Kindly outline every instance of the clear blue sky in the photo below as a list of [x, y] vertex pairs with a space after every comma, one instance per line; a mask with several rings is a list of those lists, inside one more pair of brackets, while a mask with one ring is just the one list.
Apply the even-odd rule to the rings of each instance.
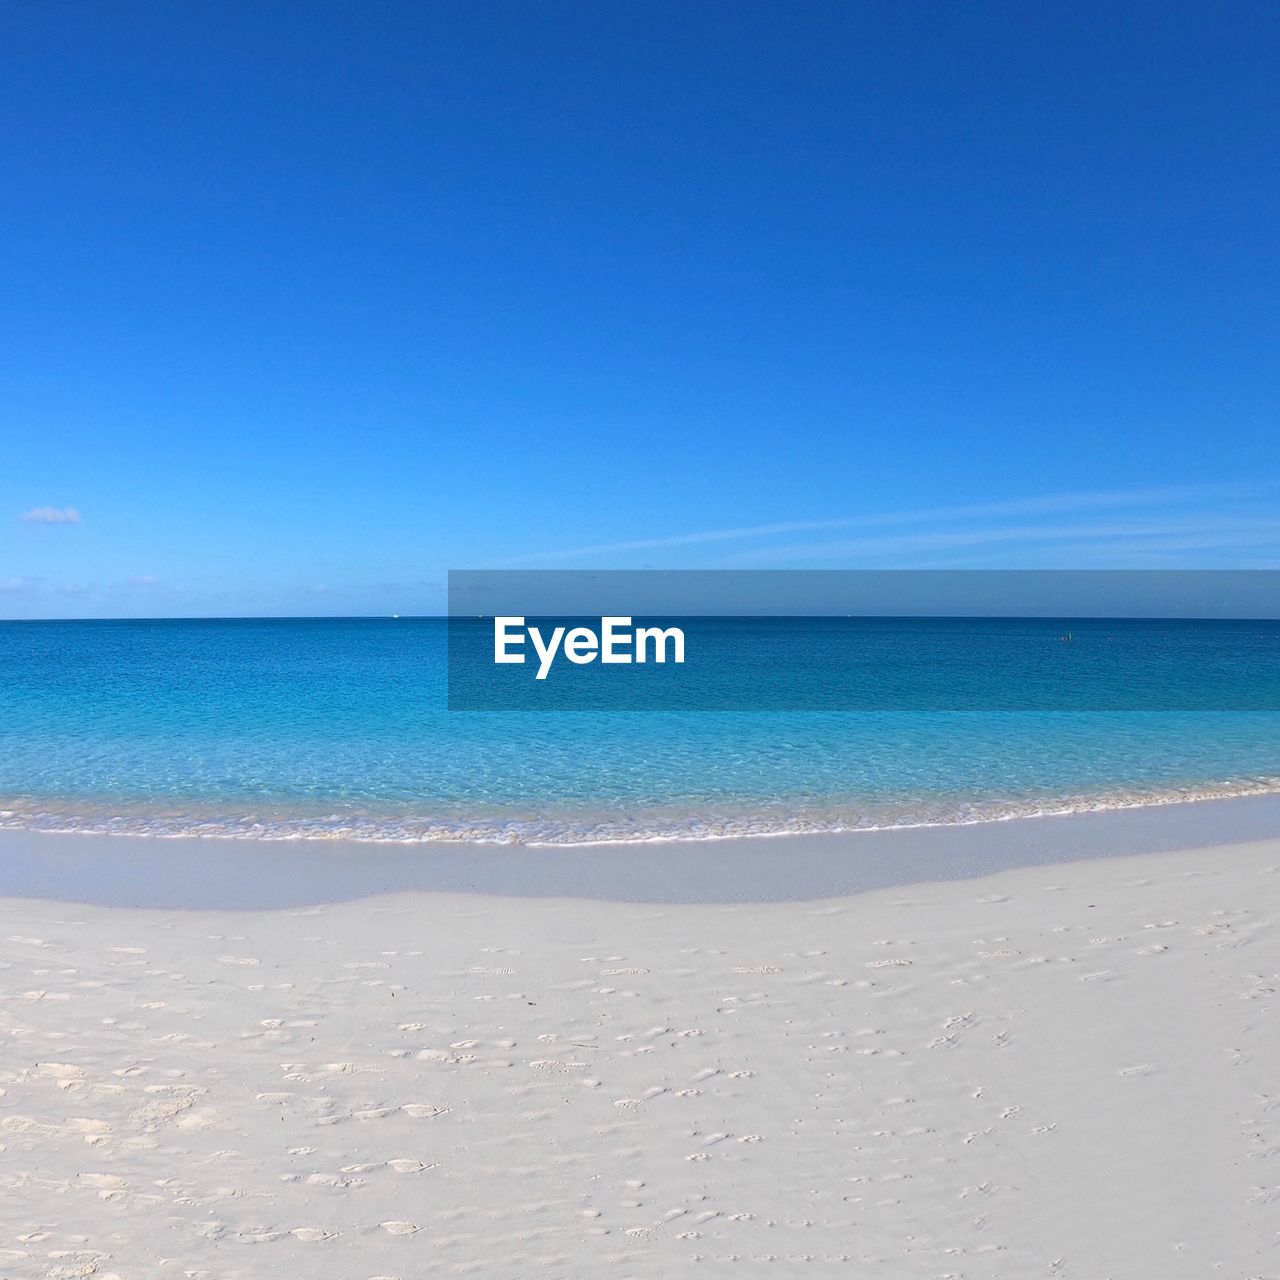
[[1271, 4], [375, 3], [0, 3], [5, 85], [0, 113], [0, 616], [436, 612], [448, 566], [1280, 565], [1280, 236], [1280, 27]]

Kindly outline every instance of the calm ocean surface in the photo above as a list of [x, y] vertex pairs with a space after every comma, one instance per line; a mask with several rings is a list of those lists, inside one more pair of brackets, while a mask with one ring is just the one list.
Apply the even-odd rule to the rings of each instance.
[[[441, 620], [340, 620], [0, 623], [0, 827], [108, 832], [414, 840], [563, 842], [833, 830], [949, 822], [1280, 790], [1280, 713], [1272, 711], [980, 712], [451, 712], [446, 709], [446, 626]], [[1149, 624], [1153, 679], [1184, 683], [1220, 640], [1203, 624]], [[1239, 647], [1242, 632], [1258, 659], [1224, 664], [1246, 698], [1280, 653], [1280, 624], [1229, 626], [1220, 641]], [[1015, 641], [989, 629], [983, 638], [983, 664], [1016, 680], [1016, 646], [1008, 664], [992, 661], [992, 646]], [[756, 661], [761, 637], [742, 624], [740, 661]], [[1046, 643], [1057, 642], [1058, 623], [1019, 623], [1019, 644], [1038, 626]], [[1109, 624], [1092, 623], [1090, 635], [1104, 642]]]

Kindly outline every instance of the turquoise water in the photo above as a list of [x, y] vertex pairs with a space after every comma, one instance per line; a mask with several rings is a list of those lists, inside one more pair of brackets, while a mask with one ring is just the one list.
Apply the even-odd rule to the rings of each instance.
[[[1280, 790], [1280, 713], [1173, 711], [1077, 712], [448, 712], [445, 625], [441, 620], [387, 620], [0, 623], [0, 826], [57, 830], [399, 840], [465, 839], [538, 843], [831, 830], [964, 821]], [[1178, 655], [1177, 623], [1151, 631], [1152, 652]], [[1275, 654], [1277, 626], [1260, 624], [1248, 637], [1261, 654]], [[760, 638], [742, 629], [741, 661], [752, 662]], [[1241, 691], [1259, 682], [1257, 665], [1238, 663]], [[1168, 679], [1185, 682], [1193, 673], [1174, 658]], [[1196, 645], [1214, 644], [1213, 634], [1200, 630]]]

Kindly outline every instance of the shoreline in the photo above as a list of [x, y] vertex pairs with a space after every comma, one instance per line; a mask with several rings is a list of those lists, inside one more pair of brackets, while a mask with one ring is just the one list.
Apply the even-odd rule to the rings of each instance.
[[1017, 868], [1260, 842], [1280, 836], [1280, 795], [1268, 794], [935, 826], [894, 827], [860, 831], [561, 846], [520, 846], [459, 842], [389, 844], [353, 841], [262, 841], [210, 836], [160, 837], [0, 830], [0, 897], [73, 901], [96, 905], [180, 909], [268, 910], [349, 901], [390, 893], [474, 894], [523, 898], [570, 898], [657, 904], [760, 903], [830, 899], [902, 885], [973, 879]]
[[785, 820], [757, 815], [729, 817], [718, 811], [658, 817], [651, 810], [625, 810], [631, 826], [620, 825], [616, 813], [593, 821], [579, 815], [507, 817], [493, 815], [430, 819], [409, 815], [305, 815], [259, 809], [239, 817], [146, 809], [127, 804], [99, 804], [77, 809], [72, 801], [53, 802], [52, 810], [27, 798], [0, 798], [0, 831], [148, 839], [246, 840], [270, 844], [295, 842], [389, 846], [474, 846], [564, 849], [797, 837], [816, 835], [847, 836], [871, 832], [958, 827], [1045, 817], [1058, 817], [1280, 795], [1280, 776], [1261, 774], [1248, 778], [1144, 789], [1132, 788], [1016, 800], [982, 798], [903, 809], [900, 801], [866, 801], [861, 809], [809, 807]]

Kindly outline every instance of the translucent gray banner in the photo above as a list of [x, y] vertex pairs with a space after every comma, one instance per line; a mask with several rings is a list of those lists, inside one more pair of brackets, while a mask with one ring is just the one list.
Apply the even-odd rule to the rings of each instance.
[[1274, 711], [1280, 704], [1280, 571], [454, 571], [449, 582], [449, 707], [468, 711], [1060, 711], [1065, 712]]

